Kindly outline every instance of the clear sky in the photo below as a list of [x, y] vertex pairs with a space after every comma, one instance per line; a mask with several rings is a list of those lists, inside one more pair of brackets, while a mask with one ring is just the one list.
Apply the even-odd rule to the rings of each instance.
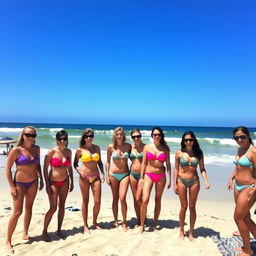
[[256, 85], [256, 0], [220, 0], [184, 1], [118, 0], [112, 1], [84, 0], [38, 1], [10, 0], [0, 2], [0, 85], [1, 89], [0, 110], [0, 121], [13, 122], [40, 122], [73, 123], [179, 125], [222, 126], [247, 125], [256, 127], [256, 113], [255, 109]]

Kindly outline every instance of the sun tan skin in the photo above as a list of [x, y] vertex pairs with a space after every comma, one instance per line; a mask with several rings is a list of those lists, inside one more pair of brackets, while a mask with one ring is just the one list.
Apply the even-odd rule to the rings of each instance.
[[114, 227], [118, 227], [118, 202], [120, 199], [121, 206], [121, 210], [123, 219], [122, 226], [124, 231], [128, 230], [127, 229], [126, 219], [127, 217], [127, 208], [126, 197], [129, 184], [129, 175], [124, 178], [119, 182], [116, 178], [111, 175], [111, 173], [123, 174], [129, 172], [128, 163], [128, 159], [126, 158], [116, 159], [112, 159], [112, 165], [110, 164], [111, 160], [112, 153], [114, 152], [118, 155], [122, 155], [126, 152], [130, 153], [131, 149], [131, 145], [123, 142], [123, 133], [119, 130], [115, 133], [117, 143], [117, 147], [118, 148], [114, 149], [113, 144], [109, 145], [107, 149], [106, 177], [107, 182], [110, 186], [112, 191], [113, 198], [112, 205], [112, 209], [114, 217]]
[[[14, 253], [13, 247], [11, 243], [12, 236], [17, 224], [19, 218], [23, 210], [24, 200], [25, 198], [25, 207], [24, 224], [23, 239], [28, 240], [31, 238], [28, 234], [28, 231], [32, 215], [32, 211], [33, 203], [37, 193], [38, 187], [41, 191], [43, 187], [43, 181], [41, 171], [40, 163], [30, 163], [26, 165], [16, 165], [16, 172], [14, 176], [17, 182], [31, 182], [40, 177], [40, 183], [36, 182], [30, 187], [26, 189], [19, 185], [15, 185], [11, 170], [15, 161], [19, 157], [21, 153], [28, 157], [31, 161], [35, 156], [40, 156], [40, 149], [38, 146], [34, 145], [35, 139], [31, 137], [29, 138], [24, 135], [22, 135], [24, 141], [22, 145], [13, 147], [13, 149], [9, 152], [6, 164], [6, 173], [7, 179], [9, 183], [11, 195], [13, 198], [13, 213], [9, 221], [7, 235], [6, 248], [9, 253]], [[29, 128], [25, 128], [22, 134], [26, 133], [34, 134], [37, 132], [33, 129]]]
[[[78, 172], [80, 177], [79, 182], [81, 192], [83, 200], [82, 205], [82, 213], [84, 224], [84, 233], [91, 234], [87, 221], [88, 217], [89, 192], [90, 188], [91, 188], [93, 195], [94, 200], [93, 215], [93, 226], [97, 229], [101, 229], [100, 225], [97, 222], [98, 215], [100, 210], [101, 200], [101, 183], [104, 183], [104, 172], [101, 157], [100, 147], [96, 145], [92, 144], [93, 138], [85, 138], [85, 145], [77, 149], [74, 162], [74, 167]], [[92, 155], [96, 153], [98, 153], [100, 157], [98, 162], [95, 161], [85, 162], [82, 163], [81, 169], [78, 164], [79, 160], [83, 154], [87, 154]], [[101, 180], [96, 180], [91, 183], [85, 178], [88, 174], [89, 176], [99, 174], [99, 169], [101, 173]]]
[[[167, 183], [167, 189], [171, 188], [171, 171], [170, 156], [170, 152], [165, 149], [160, 143], [161, 136], [153, 137], [154, 144], [145, 145], [143, 152], [143, 159], [141, 169], [141, 177], [139, 181], [142, 188], [143, 186], [143, 192], [141, 208], [140, 212], [141, 218], [141, 224], [139, 233], [140, 231], [141, 235], [145, 230], [144, 226], [146, 217], [147, 208], [149, 201], [151, 191], [154, 184], [150, 178], [146, 175], [143, 175], [147, 172], [157, 174], [164, 173], [167, 168], [167, 182], [165, 176], [156, 183], [155, 184], [155, 204], [153, 225], [152, 227], [153, 231], [157, 231], [157, 222], [160, 214], [161, 208], [161, 200], [162, 196], [166, 183]], [[164, 163], [158, 160], [148, 160], [146, 157], [147, 152], [150, 152], [156, 155], [158, 155], [163, 152], [167, 153], [166, 154], [166, 167], [165, 169]], [[158, 130], [154, 130], [153, 133], [161, 134]]]
[[[228, 189], [230, 190], [232, 189], [233, 179], [235, 179], [235, 182], [240, 185], [244, 185], [255, 184], [254, 188], [249, 187], [245, 188], [239, 193], [234, 186], [234, 197], [236, 205], [234, 213], [234, 219], [236, 223], [244, 244], [243, 248], [237, 248], [243, 251], [238, 255], [243, 256], [252, 255], [253, 252], [250, 247], [250, 232], [256, 239], [256, 227], [255, 223], [251, 220], [250, 210], [255, 202], [256, 198], [255, 188], [256, 188], [255, 180], [253, 175], [255, 171], [255, 167], [253, 168], [241, 166], [237, 164], [235, 169], [230, 178], [228, 184]], [[233, 135], [237, 136], [246, 135], [246, 139], [240, 139], [236, 141], [239, 146], [237, 153], [236, 160], [238, 160], [242, 157], [247, 156], [250, 161], [256, 166], [256, 150], [255, 146], [250, 145], [248, 137], [243, 131], [238, 131]]]
[[[44, 176], [46, 187], [46, 193], [47, 191], [50, 207], [50, 208], [46, 214], [44, 220], [44, 226], [43, 230], [42, 235], [43, 240], [47, 241], [51, 241], [47, 231], [51, 220], [58, 207], [58, 225], [56, 234], [61, 238], [65, 238], [64, 234], [62, 234], [61, 229], [65, 213], [65, 204], [68, 192], [72, 191], [74, 186], [73, 183], [73, 172], [71, 164], [69, 167], [63, 166], [55, 167], [51, 166], [49, 174], [48, 171], [50, 164], [52, 158], [57, 158], [64, 162], [68, 159], [72, 160], [72, 155], [71, 150], [66, 148], [66, 141], [62, 140], [56, 142], [58, 146], [50, 150], [49, 150], [45, 157], [44, 164]], [[57, 187], [53, 182], [63, 182], [61, 181], [66, 181], [61, 187]]]
[[[133, 196], [134, 202], [134, 207], [138, 222], [137, 224], [139, 227], [141, 223], [140, 216], [140, 211], [142, 200], [142, 188], [143, 187], [139, 186], [139, 181], [137, 181], [130, 173], [130, 184]], [[145, 144], [142, 143], [141, 138], [136, 138], [134, 139], [133, 140], [134, 144], [132, 145], [131, 152], [132, 153], [136, 156], [140, 153], [143, 153], [143, 151]], [[141, 169], [142, 161], [141, 162], [138, 158], [132, 160], [132, 165], [131, 163], [130, 171], [135, 173], [140, 174], [141, 173]], [[135, 136], [142, 135], [137, 131], [133, 133], [132, 136]]]
[[[187, 141], [189, 142], [184, 142], [186, 147], [186, 152], [183, 152], [180, 150], [177, 151], [175, 157], [174, 182], [174, 192], [179, 196], [181, 207], [179, 214], [180, 226], [180, 236], [179, 234], [180, 239], [184, 239], [185, 235], [184, 229], [184, 225], [187, 208], [189, 204], [190, 216], [190, 228], [188, 234], [189, 240], [194, 241], [193, 233], [194, 227], [196, 220], [196, 203], [198, 195], [200, 189], [200, 185], [199, 180], [192, 185], [188, 188], [178, 179], [178, 175], [179, 176], [184, 179], [192, 180], [198, 178], [197, 167], [191, 166], [182, 166], [178, 163], [180, 163], [180, 157], [184, 157], [187, 161], [191, 162], [196, 159], [193, 152], [192, 147], [194, 142]], [[209, 189], [210, 185], [208, 182], [207, 176], [204, 165], [204, 158], [202, 157], [199, 161], [199, 166], [205, 185], [205, 189]], [[183, 139], [192, 139], [191, 135], [186, 135]], [[189, 193], [189, 201], [187, 195], [187, 190]]]

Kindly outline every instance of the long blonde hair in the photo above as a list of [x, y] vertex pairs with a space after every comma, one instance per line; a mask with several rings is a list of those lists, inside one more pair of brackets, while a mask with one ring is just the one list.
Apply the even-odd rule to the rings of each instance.
[[[18, 140], [17, 141], [17, 146], [19, 146], [23, 145], [24, 141], [24, 140], [23, 136], [26, 129], [30, 129], [34, 130], [35, 134], [36, 132], [36, 128], [32, 126], [27, 126], [25, 127], [24, 127], [20, 135], [19, 136]], [[34, 142], [35, 144], [35, 139]]]
[[115, 150], [117, 145], [116, 137], [116, 133], [119, 131], [121, 131], [123, 135], [123, 143], [127, 142], [126, 141], [126, 138], [124, 130], [122, 127], [116, 127], [114, 130], [112, 137], [112, 141], [113, 147]]

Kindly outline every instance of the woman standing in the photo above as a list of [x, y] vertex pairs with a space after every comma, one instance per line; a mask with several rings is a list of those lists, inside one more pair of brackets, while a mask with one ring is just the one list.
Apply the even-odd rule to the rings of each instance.
[[[121, 203], [121, 208], [123, 219], [122, 227], [126, 232], [127, 228], [126, 221], [127, 213], [127, 209], [126, 196], [129, 184], [129, 174], [128, 159], [131, 149], [131, 145], [125, 142], [126, 139], [124, 131], [122, 127], [118, 127], [114, 129], [112, 137], [112, 144], [108, 146], [107, 151], [106, 176], [107, 182], [110, 186], [112, 191], [113, 199], [112, 203], [112, 207], [114, 218], [114, 226], [118, 228], [118, 204], [119, 198]], [[113, 161], [111, 166], [111, 157]]]
[[[35, 139], [37, 135], [35, 127], [30, 126], [26, 126], [22, 131], [20, 136], [19, 136], [17, 145], [9, 152], [6, 164], [6, 174], [9, 184], [11, 192], [11, 196], [13, 197], [13, 214], [9, 221], [7, 235], [6, 248], [10, 253], [14, 253], [13, 247], [11, 243], [12, 236], [17, 224], [17, 222], [23, 210], [23, 203], [25, 197], [25, 207], [24, 226], [23, 239], [29, 240], [28, 230], [32, 215], [32, 209], [33, 203], [37, 193], [38, 185], [38, 177], [40, 177], [40, 181], [39, 190], [43, 189], [43, 183], [40, 164], [40, 150], [39, 146], [35, 145]], [[13, 179], [11, 169], [15, 161], [16, 165], [16, 171]]]
[[250, 210], [254, 203], [256, 199], [256, 195], [255, 191], [256, 185], [254, 176], [256, 163], [256, 149], [252, 141], [248, 128], [241, 126], [234, 129], [233, 133], [233, 137], [236, 142], [239, 146], [234, 162], [236, 166], [234, 171], [229, 180], [228, 187], [230, 189], [232, 189], [233, 178], [235, 180], [234, 193], [234, 197], [236, 205], [234, 213], [234, 219], [236, 223], [243, 241], [244, 246], [241, 248], [242, 252], [238, 255], [243, 256], [252, 255], [253, 253], [250, 247], [250, 236], [249, 231], [256, 239], [256, 226], [252, 219], [251, 220]]
[[[83, 200], [82, 205], [82, 212], [84, 223], [84, 233], [90, 234], [90, 232], [87, 220], [88, 216], [89, 192], [90, 187], [92, 191], [94, 199], [93, 216], [93, 226], [98, 229], [101, 229], [97, 222], [97, 218], [100, 210], [101, 198], [101, 185], [104, 181], [104, 173], [103, 166], [101, 158], [100, 147], [96, 145], [92, 144], [94, 136], [94, 131], [89, 128], [84, 130], [80, 140], [80, 147], [77, 149], [74, 162], [74, 167], [80, 175], [79, 183], [82, 196]], [[81, 169], [78, 164], [80, 158], [82, 164]], [[100, 170], [102, 176], [100, 179], [99, 170]]]
[[[153, 225], [153, 230], [157, 232], [157, 222], [160, 214], [161, 208], [161, 200], [164, 188], [166, 184], [166, 178], [165, 171], [167, 168], [167, 188], [170, 188], [171, 184], [171, 173], [170, 154], [170, 150], [164, 138], [165, 138], [163, 131], [160, 127], [154, 127], [151, 132], [151, 136], [153, 139], [153, 143], [145, 146], [143, 152], [143, 159], [142, 163], [141, 170], [140, 186], [143, 186], [143, 193], [141, 209], [140, 213], [141, 215], [141, 222], [140, 233], [144, 233], [144, 227], [147, 209], [147, 204], [148, 206], [151, 191], [154, 184], [155, 184], [155, 205]], [[165, 169], [164, 163], [166, 163], [166, 167]]]
[[194, 240], [193, 231], [196, 219], [196, 211], [195, 207], [200, 187], [199, 179], [197, 171], [198, 164], [205, 184], [205, 188], [208, 189], [210, 188], [207, 178], [206, 171], [204, 165], [204, 160], [203, 153], [195, 136], [193, 132], [188, 131], [183, 134], [181, 144], [181, 149], [176, 152], [175, 159], [174, 182], [174, 192], [179, 195], [181, 206], [179, 215], [180, 225], [180, 238], [183, 239], [185, 235], [184, 230], [184, 225], [186, 212], [188, 204], [187, 192], [189, 192], [189, 198], [190, 220], [190, 228], [188, 236], [191, 241]]
[[130, 155], [130, 159], [132, 162], [130, 169], [130, 184], [133, 196], [134, 202], [134, 207], [136, 214], [138, 222], [138, 226], [139, 226], [141, 222], [140, 217], [140, 211], [142, 200], [142, 187], [138, 185], [139, 183], [140, 176], [141, 172], [141, 168], [143, 156], [143, 151], [145, 144], [142, 143], [141, 138], [141, 134], [140, 130], [135, 128], [131, 132], [131, 137], [134, 143], [132, 146]]
[[[73, 173], [71, 163], [72, 156], [71, 155], [71, 150], [67, 148], [68, 142], [68, 134], [64, 129], [56, 133], [56, 140], [57, 146], [50, 150], [48, 152], [45, 157], [44, 164], [44, 177], [46, 186], [46, 190], [49, 198], [50, 208], [46, 214], [44, 220], [44, 226], [42, 234], [44, 241], [50, 241], [50, 237], [48, 235], [47, 230], [53, 215], [56, 211], [59, 205], [58, 216], [58, 220], [57, 235], [62, 238], [66, 237], [61, 233], [61, 228], [64, 217], [65, 211], [65, 203], [69, 189], [70, 193], [73, 189]], [[49, 175], [48, 170], [49, 166], [51, 166]]]

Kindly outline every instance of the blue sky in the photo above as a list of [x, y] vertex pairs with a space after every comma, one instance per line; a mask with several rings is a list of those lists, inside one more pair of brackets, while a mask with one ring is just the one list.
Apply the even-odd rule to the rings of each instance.
[[117, 1], [83, 1], [19, 1], [0, 1], [0, 71], [1, 101], [0, 121], [13, 122], [34, 122], [127, 124], [178, 125], [220, 126], [248, 125], [256, 127], [255, 108], [256, 84], [256, 17], [256, 1], [227, 1], [223, 0], [201, 1]]

